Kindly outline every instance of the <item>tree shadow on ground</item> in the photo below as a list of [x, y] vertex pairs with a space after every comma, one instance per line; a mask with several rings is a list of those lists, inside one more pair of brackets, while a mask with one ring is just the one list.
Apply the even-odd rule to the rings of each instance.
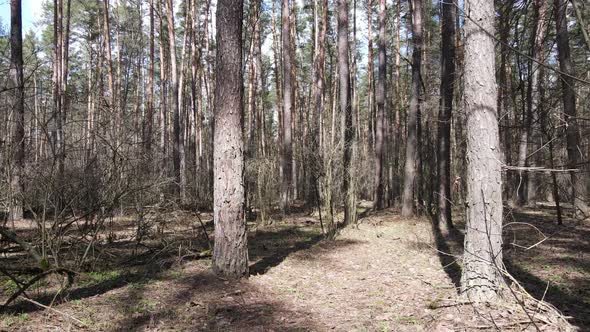
[[180, 330], [203, 331], [264, 331], [268, 330], [287, 331], [306, 331], [315, 326], [310, 313], [299, 311], [294, 311], [282, 303], [273, 299], [271, 294], [247, 281], [228, 282], [218, 278], [208, 270], [196, 272], [194, 275], [177, 280], [174, 284], [175, 291], [160, 293], [158, 305], [146, 306], [149, 301], [154, 298], [153, 289], [146, 287], [139, 289], [131, 289], [114, 300], [123, 304], [122, 310], [128, 313], [121, 319], [115, 322], [108, 328], [116, 331], [142, 331], [147, 329], [172, 328]]
[[250, 260], [257, 260], [254, 264], [250, 265], [250, 275], [265, 274], [269, 269], [278, 265], [292, 253], [310, 248], [326, 237], [315, 231], [302, 229], [302, 227], [292, 226], [278, 231], [269, 230], [257, 231], [250, 236], [248, 240], [251, 245], [249, 247]]
[[[590, 281], [590, 257], [586, 253], [590, 253], [590, 226], [588, 222], [576, 223], [570, 219], [564, 222], [570, 226], [557, 226], [553, 213], [547, 213], [536, 210], [519, 209], [510, 211], [512, 220], [504, 227], [504, 263], [508, 272], [534, 297], [550, 303], [567, 316], [573, 317], [570, 322], [583, 330], [590, 330], [590, 289], [587, 285]], [[463, 254], [463, 246], [464, 234], [458, 230], [465, 227], [463, 218], [455, 218], [455, 229], [445, 236], [433, 226], [440, 261], [450, 279], [459, 287], [461, 269], [455, 258]], [[541, 233], [548, 237], [543, 241], [538, 243], [542, 238]]]
[[[138, 252], [136, 244], [122, 239], [111, 244], [117, 255], [117, 262], [108, 267], [104, 266], [95, 272], [107, 276], [95, 282], [80, 280], [68, 291], [61, 292], [55, 287], [47, 290], [40, 294], [28, 294], [36, 301], [45, 305], [57, 306], [78, 300], [91, 301], [109, 292], [108, 296], [123, 292], [129, 294], [127, 299], [121, 299], [122, 303], [140, 305], [142, 285], [169, 280], [171, 273], [176, 273], [184, 264], [199, 259], [194, 257], [179, 257], [177, 248], [170, 246], [153, 248]], [[318, 226], [319, 225], [280, 225], [256, 230], [249, 233], [249, 250], [252, 263], [250, 270], [252, 275], [263, 274], [271, 268], [279, 264], [292, 253], [310, 248], [323, 239]], [[230, 315], [239, 320], [249, 320], [248, 316], [255, 316], [259, 312], [274, 310], [280, 313], [288, 309], [275, 309], [276, 304], [268, 301], [257, 301], [249, 307], [236, 304], [226, 304], [218, 308], [214, 316]], [[212, 287], [219, 292], [223, 291], [227, 285], [212, 275], [206, 274], [192, 277], [184, 287], [188, 293], [196, 292]], [[119, 330], [133, 330], [133, 326], [146, 326], [152, 322], [166, 318], [170, 310], [162, 310], [158, 312], [152, 310], [145, 315], [131, 315], [127, 322], [122, 322]], [[45, 310], [21, 299], [11, 304], [3, 310], [6, 314], [32, 313]], [[272, 322], [272, 326], [280, 326], [279, 330], [292, 330], [288, 322], [282, 325], [278, 322]], [[185, 244], [180, 234], [172, 234], [176, 244]], [[206, 320], [200, 320], [204, 324], [209, 324], [205, 331], [214, 326]], [[109, 250], [106, 246], [101, 250]]]
[[442, 267], [455, 286], [457, 290], [459, 290], [462, 271], [460, 266], [457, 261], [460, 257], [457, 253], [457, 246], [462, 249], [463, 237], [461, 233], [455, 228], [451, 228], [447, 234], [443, 234], [436, 220], [431, 220], [432, 228], [437, 251], [437, 254]]

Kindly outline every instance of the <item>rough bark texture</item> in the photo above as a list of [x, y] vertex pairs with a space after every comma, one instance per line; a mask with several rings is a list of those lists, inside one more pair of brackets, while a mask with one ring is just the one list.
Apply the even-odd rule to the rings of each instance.
[[422, 51], [423, 36], [422, 13], [422, 0], [414, 0], [412, 3], [412, 42], [413, 46], [412, 63], [412, 95], [411, 95], [409, 112], [407, 116], [407, 133], [406, 150], [404, 174], [404, 184], [402, 198], [402, 216], [407, 217], [413, 216], [415, 212], [414, 203], [414, 190], [416, 178], [416, 166], [418, 150], [418, 126], [420, 107], [420, 90]]
[[353, 169], [352, 165], [354, 137], [354, 130], [352, 122], [351, 92], [350, 79], [349, 50], [349, 45], [348, 4], [347, 0], [338, 0], [338, 30], [337, 34], [338, 44], [339, 95], [340, 110], [344, 117], [344, 133], [343, 176], [343, 192], [345, 196], [344, 209], [344, 225], [356, 223], [356, 198]]
[[455, 11], [454, 4], [449, 2], [444, 2], [441, 6], [442, 12], [442, 47], [441, 70], [440, 105], [438, 119], [438, 181], [439, 186], [438, 191], [438, 226], [440, 230], [445, 231], [452, 227], [451, 214], [451, 190], [450, 167], [451, 163], [450, 156], [450, 145], [451, 123], [453, 106], [455, 79]]
[[384, 119], [386, 112], [385, 108], [386, 104], [386, 18], [386, 4], [385, 0], [379, 0], [379, 23], [378, 58], [379, 62], [378, 75], [378, 83], [376, 91], [377, 112], [376, 123], [375, 158], [374, 185], [375, 190], [374, 195], [374, 209], [383, 209], [384, 205], [383, 167], [384, 153], [385, 120]]
[[283, 170], [281, 193], [281, 207], [284, 213], [288, 209], [290, 200], [290, 194], [292, 186], [292, 162], [293, 158], [292, 143], [292, 127], [291, 123], [292, 115], [292, 73], [291, 41], [290, 40], [291, 31], [289, 9], [289, 0], [283, 0], [282, 5], [282, 35], [283, 57], [283, 127], [283, 148], [281, 157]]
[[[557, 43], [558, 56], [561, 73], [562, 96], [566, 125], [566, 130], [567, 152], [570, 169], [578, 169], [583, 168], [580, 162], [584, 157], [580, 154], [583, 150], [580, 146], [580, 134], [576, 117], [576, 108], [573, 73], [573, 66], [570, 51], [566, 12], [567, 8], [567, 1], [563, 0], [555, 0]], [[573, 171], [570, 174], [571, 178], [573, 203], [577, 214], [587, 215], [590, 211], [588, 205], [585, 200], [587, 197], [587, 192], [586, 185], [588, 181], [587, 177], [584, 173]]]
[[502, 189], [499, 133], [496, 107], [497, 89], [495, 75], [494, 41], [492, 37], [494, 33], [494, 3], [486, 0], [466, 0], [466, 12], [468, 16], [465, 25], [465, 56], [464, 60], [465, 76], [465, 86], [464, 99], [467, 121], [467, 215], [464, 262], [461, 281], [461, 293], [472, 301], [478, 302], [494, 300], [499, 294], [503, 281], [500, 271], [502, 264]]
[[22, 194], [23, 188], [22, 179], [24, 171], [25, 144], [24, 113], [24, 83], [23, 68], [22, 45], [22, 29], [21, 0], [11, 0], [10, 4], [11, 12], [11, 29], [10, 33], [11, 65], [10, 72], [13, 88], [13, 109], [15, 121], [14, 121], [12, 145], [12, 164], [10, 172], [10, 183], [11, 199], [9, 211], [9, 220], [15, 220], [22, 219], [23, 215], [23, 207]]
[[214, 207], [215, 241], [213, 256], [213, 269], [216, 274], [229, 278], [248, 277], [248, 262], [247, 239], [245, 216], [245, 203], [243, 134], [242, 130], [243, 118], [243, 89], [242, 56], [242, 32], [243, 0], [220, 0], [217, 5], [216, 20], [217, 35], [216, 76], [224, 78], [216, 80], [215, 99], [214, 107], [215, 115], [214, 140]]

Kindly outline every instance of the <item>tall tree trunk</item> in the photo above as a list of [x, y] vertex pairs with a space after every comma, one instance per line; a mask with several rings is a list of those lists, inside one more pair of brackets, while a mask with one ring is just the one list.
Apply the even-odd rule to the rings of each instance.
[[[509, 103], [510, 94], [509, 87], [510, 81], [508, 73], [509, 57], [508, 41], [510, 33], [510, 17], [512, 6], [512, 2], [506, 2], [501, 6], [498, 21], [500, 40], [500, 65], [498, 77], [499, 81], [499, 87], [497, 103], [497, 108], [501, 119], [500, 134], [503, 162], [508, 165], [512, 165], [511, 150], [510, 151], [511, 144], [510, 112]], [[508, 198], [513, 194], [513, 177], [511, 172], [505, 172], [505, 183], [503, 191]]]
[[412, 0], [412, 42], [413, 46], [412, 63], [412, 95], [411, 95], [409, 112], [407, 116], [407, 133], [404, 178], [404, 184], [402, 198], [402, 216], [406, 217], [410, 217], [415, 214], [414, 199], [414, 190], [416, 179], [416, 166], [418, 151], [418, 125], [421, 102], [421, 70], [423, 38], [422, 9], [422, 0]]
[[259, 80], [261, 68], [260, 49], [260, 19], [261, 5], [259, 0], [255, 0], [251, 2], [251, 16], [252, 36], [249, 54], [250, 61], [249, 66], [248, 91], [248, 121], [246, 145], [246, 154], [252, 156], [256, 149], [256, 143], [255, 141], [256, 133], [262, 125], [259, 121], [258, 116], [258, 110], [262, 105], [257, 103], [259, 91], [258, 91], [261, 87]]
[[[326, 176], [330, 170], [327, 169], [329, 162], [326, 158], [323, 135], [323, 124], [325, 103], [324, 92], [325, 87], [326, 55], [326, 36], [328, 20], [327, 21], [328, 9], [328, 0], [322, 0], [321, 11], [321, 28], [316, 28], [316, 43], [315, 52], [316, 52], [314, 68], [314, 81], [313, 90], [315, 110], [317, 133], [318, 137], [317, 148], [318, 153], [322, 159], [321, 164], [324, 168]], [[322, 198], [325, 205], [329, 206], [328, 210], [330, 210], [332, 202], [330, 192], [331, 188], [322, 185]], [[331, 229], [334, 220], [327, 219], [328, 227]], [[316, 187], [321, 183], [315, 183]], [[320, 195], [320, 189], [316, 195]]]
[[14, 132], [12, 140], [12, 163], [10, 171], [10, 195], [11, 199], [9, 209], [9, 220], [18, 220], [23, 218], [23, 181], [25, 157], [25, 138], [24, 99], [25, 95], [24, 88], [24, 83], [22, 47], [22, 11], [21, 0], [11, 0], [10, 5], [11, 23], [10, 34], [11, 66], [10, 71], [13, 88], [13, 108], [15, 123], [13, 128]]
[[230, 278], [248, 277], [248, 263], [247, 236], [245, 214], [244, 160], [243, 149], [244, 145], [242, 128], [243, 122], [242, 34], [243, 0], [219, 0], [217, 4], [216, 22], [217, 44], [216, 67], [216, 77], [221, 79], [216, 79], [215, 98], [214, 159], [214, 206], [215, 240], [213, 255], [213, 269], [216, 274]]
[[372, 23], [373, 19], [372, 12], [373, 0], [367, 0], [367, 18], [368, 26], [367, 24], [368, 34], [368, 43], [367, 50], [368, 54], [367, 61], [368, 61], [367, 66], [368, 83], [367, 100], [368, 120], [367, 131], [366, 135], [368, 139], [368, 145], [370, 150], [375, 142], [374, 113], [374, 71], [373, 67], [374, 63], [373, 50], [373, 42]]
[[283, 57], [283, 124], [282, 128], [283, 136], [282, 152], [281, 156], [283, 168], [281, 192], [281, 208], [284, 214], [289, 206], [291, 198], [290, 195], [292, 188], [292, 161], [293, 157], [292, 142], [292, 125], [291, 127], [293, 99], [292, 98], [293, 89], [292, 82], [292, 57], [290, 35], [291, 35], [290, 20], [289, 0], [282, 0], [282, 35]]
[[465, 12], [470, 13], [465, 25], [465, 57], [464, 61], [465, 83], [464, 102], [467, 118], [467, 220], [464, 246], [465, 250], [461, 282], [461, 292], [469, 301], [480, 302], [494, 300], [499, 294], [501, 288], [504, 283], [502, 273], [502, 220], [503, 216], [501, 168], [498, 124], [496, 108], [497, 90], [495, 75], [494, 24], [495, 11], [493, 2], [485, 0], [470, 0], [466, 2]]
[[178, 93], [176, 97], [177, 99], [179, 136], [178, 144], [179, 162], [179, 179], [180, 201], [183, 204], [187, 204], [187, 185], [186, 162], [185, 142], [189, 136], [187, 135], [186, 130], [188, 125], [184, 102], [185, 82], [185, 71], [187, 59], [187, 46], [190, 42], [192, 13], [191, 12], [192, 0], [187, 1], [187, 6], [185, 14], [185, 22], [184, 33], [182, 41], [182, 47], [178, 81]]
[[[532, 51], [530, 63], [530, 72], [529, 87], [527, 93], [527, 109], [530, 114], [531, 122], [529, 140], [531, 146], [528, 165], [533, 167], [542, 165], [543, 161], [541, 150], [541, 136], [539, 123], [539, 119], [541, 111], [540, 100], [540, 76], [543, 72], [542, 65], [545, 61], [544, 56], [544, 43], [547, 25], [546, 20], [547, 4], [547, 0], [535, 0], [533, 4], [534, 12], [533, 20], [535, 21], [534, 25], [534, 29], [531, 37], [532, 41]], [[529, 204], [533, 203], [537, 198], [537, 189], [539, 180], [536, 172], [529, 172], [528, 177], [526, 202]]]
[[148, 74], [149, 78], [148, 87], [148, 100], [147, 111], [144, 128], [144, 141], [146, 152], [146, 159], [148, 162], [151, 158], [153, 124], [154, 102], [154, 87], [155, 65], [155, 47], [154, 38], [155, 30], [154, 23], [155, 25], [154, 14], [154, 0], [150, 0], [149, 5], [149, 19], [150, 23], [149, 44], [149, 65]]
[[[574, 83], [574, 71], [573, 64], [570, 53], [568, 30], [566, 13], [567, 9], [567, 1], [563, 0], [555, 0], [557, 43], [558, 56], [561, 73], [560, 78], [561, 78], [562, 96], [566, 125], [566, 131], [567, 153], [570, 168], [579, 170], [583, 168], [580, 160], [583, 160], [582, 151], [580, 144], [580, 134], [576, 117], [576, 109]], [[570, 174], [572, 186], [572, 194], [575, 213], [587, 216], [590, 211], [589, 207], [586, 201], [587, 197], [587, 187], [588, 179], [585, 173], [576, 171], [572, 171]]]
[[352, 120], [353, 117], [351, 103], [350, 69], [349, 60], [349, 35], [348, 12], [348, 0], [338, 0], [338, 29], [337, 33], [338, 49], [338, 63], [339, 93], [340, 111], [344, 118], [344, 142], [343, 165], [343, 176], [344, 210], [344, 225], [352, 224], [356, 222], [356, 193], [353, 160], [354, 131]]
[[383, 167], [384, 155], [384, 148], [385, 122], [384, 118], [386, 113], [386, 68], [387, 64], [386, 59], [386, 4], [385, 0], [379, 0], [379, 34], [378, 47], [379, 51], [378, 56], [379, 63], [378, 74], [378, 83], [376, 91], [377, 112], [376, 121], [375, 154], [374, 187], [374, 208], [378, 210], [383, 209], [384, 205]]
[[[111, 45], [110, 30], [110, 21], [109, 0], [103, 0], [103, 18], [104, 22], [103, 31], [105, 39], [105, 46], [107, 64], [108, 98], [107, 100], [109, 117], [113, 122], [118, 122], [114, 119], [117, 117], [118, 109], [117, 105], [118, 101], [116, 94], [116, 88], [115, 88]], [[112, 130], [111, 134], [115, 142], [113, 154], [117, 154], [118, 137], [119, 133], [117, 129], [120, 125], [117, 123], [112, 123]], [[118, 159], [114, 155], [113, 160]]]
[[168, 81], [168, 69], [167, 58], [165, 50], [165, 33], [163, 18], [162, 2], [166, 0], [158, 0], [159, 26], [159, 42], [160, 64], [160, 110], [159, 115], [160, 129], [161, 133], [160, 137], [161, 163], [160, 168], [161, 176], [166, 177], [168, 176], [168, 142], [169, 138], [167, 109]]
[[438, 190], [438, 226], [441, 231], [448, 231], [452, 226], [451, 214], [452, 210], [451, 197], [451, 180], [450, 176], [451, 150], [450, 142], [455, 80], [455, 9], [453, 3], [446, 2], [442, 2], [441, 6], [442, 14], [441, 32], [442, 42], [440, 101], [438, 120]]
[[174, 16], [173, 0], [166, 0], [166, 14], [168, 26], [168, 37], [170, 57], [170, 69], [172, 89], [171, 93], [172, 97], [173, 129], [173, 171], [175, 184], [174, 187], [175, 194], [181, 196], [184, 189], [182, 184], [181, 161], [181, 121], [179, 93], [179, 84], [176, 53], [175, 29]]

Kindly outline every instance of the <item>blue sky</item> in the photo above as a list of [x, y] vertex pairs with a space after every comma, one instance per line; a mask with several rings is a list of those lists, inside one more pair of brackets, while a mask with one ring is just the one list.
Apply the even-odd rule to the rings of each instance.
[[[42, 5], [45, 0], [22, 0], [22, 7], [23, 29], [24, 32], [31, 30], [35, 31], [35, 23], [41, 15]], [[0, 16], [3, 24], [9, 32], [10, 18], [10, 0], [0, 0]]]

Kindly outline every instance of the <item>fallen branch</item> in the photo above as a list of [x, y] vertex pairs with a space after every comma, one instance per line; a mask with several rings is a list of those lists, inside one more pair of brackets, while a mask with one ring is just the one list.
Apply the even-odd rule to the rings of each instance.
[[31, 299], [27, 298], [23, 298], [24, 300], [29, 302], [42, 308], [46, 309], [63, 316], [83, 326], [87, 327], [87, 324], [86, 324], [80, 320], [68, 314], [53, 308], [49, 306], [47, 306]]
[[29, 288], [42, 279], [49, 275], [54, 273], [58, 274], [67, 275], [68, 279], [68, 284], [65, 286], [68, 287], [73, 283], [73, 278], [76, 273], [70, 270], [63, 268], [58, 268], [54, 269], [48, 270], [37, 275], [31, 279], [25, 284], [22, 286], [17, 285], [18, 289], [4, 304], [0, 309], [5, 309], [9, 304], [15, 300]]

